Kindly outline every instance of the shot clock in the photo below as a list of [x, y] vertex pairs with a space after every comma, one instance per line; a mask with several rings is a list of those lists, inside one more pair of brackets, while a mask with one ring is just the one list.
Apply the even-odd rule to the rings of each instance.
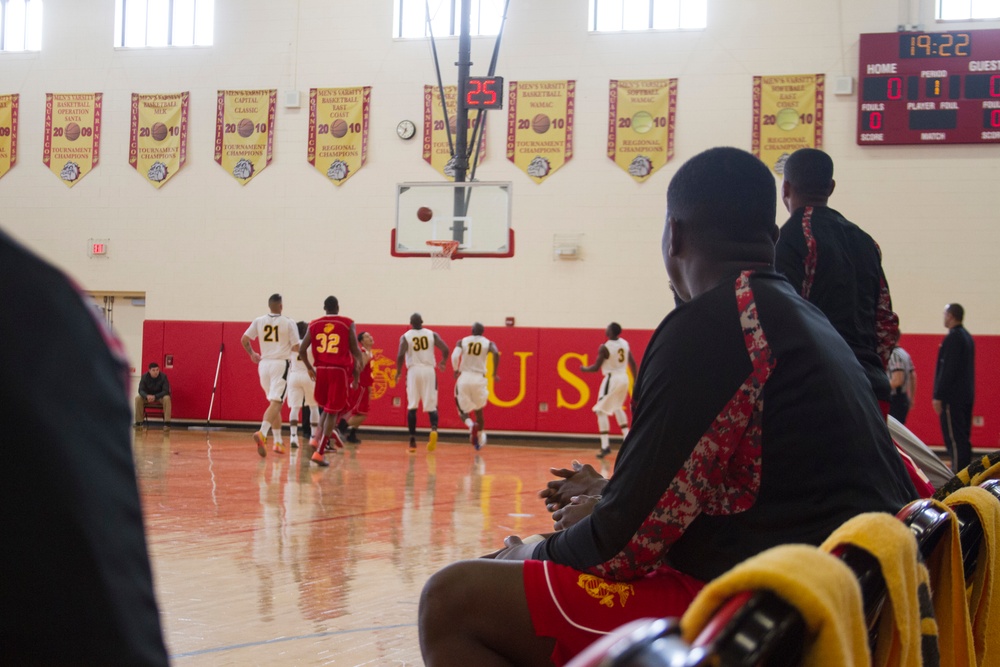
[[471, 110], [482, 109], [502, 109], [503, 103], [503, 77], [469, 77], [466, 81], [466, 92], [464, 98], [460, 101], [463, 108]]
[[1000, 30], [972, 30], [933, 33], [905, 32], [861, 35], [857, 141], [858, 145], [945, 144], [1000, 143]]

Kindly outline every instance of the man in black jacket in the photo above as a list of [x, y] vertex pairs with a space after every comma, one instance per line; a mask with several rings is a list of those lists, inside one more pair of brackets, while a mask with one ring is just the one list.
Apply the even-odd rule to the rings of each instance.
[[964, 309], [960, 304], [952, 303], [946, 306], [944, 313], [944, 326], [950, 330], [939, 347], [933, 394], [933, 407], [939, 418], [946, 448], [951, 458], [952, 468], [956, 473], [971, 463], [971, 445], [970, 436], [974, 390], [974, 341], [963, 325]]
[[156, 362], [151, 362], [148, 367], [148, 371], [141, 377], [138, 389], [138, 395], [135, 399], [135, 428], [143, 425], [145, 421], [145, 407], [149, 404], [159, 404], [163, 407], [164, 429], [169, 429], [171, 414], [171, 401], [169, 381]]

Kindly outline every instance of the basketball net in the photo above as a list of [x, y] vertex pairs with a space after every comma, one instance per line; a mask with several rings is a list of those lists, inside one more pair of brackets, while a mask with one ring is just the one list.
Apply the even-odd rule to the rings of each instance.
[[451, 263], [453, 256], [459, 245], [459, 242], [454, 240], [429, 240], [425, 243], [430, 247], [430, 255], [432, 262], [432, 270], [450, 270]]

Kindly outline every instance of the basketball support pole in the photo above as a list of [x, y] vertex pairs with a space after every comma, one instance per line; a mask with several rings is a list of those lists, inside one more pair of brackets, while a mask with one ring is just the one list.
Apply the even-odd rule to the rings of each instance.
[[221, 430], [225, 427], [217, 426], [211, 426], [210, 423], [212, 411], [214, 406], [214, 402], [224, 349], [224, 343], [220, 343], [219, 355], [212, 391], [208, 413], [205, 424], [201, 426], [190, 426], [188, 430], [210, 431]]

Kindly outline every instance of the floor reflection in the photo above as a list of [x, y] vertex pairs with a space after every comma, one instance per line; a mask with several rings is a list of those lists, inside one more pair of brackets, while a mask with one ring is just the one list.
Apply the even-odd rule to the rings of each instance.
[[176, 665], [260, 664], [420, 665], [415, 623], [418, 594], [428, 576], [447, 563], [496, 550], [508, 534], [526, 535], [551, 530], [551, 521], [536, 493], [550, 479], [548, 468], [567, 466], [574, 457], [589, 462], [593, 450], [492, 445], [477, 453], [467, 444], [442, 442], [434, 454], [407, 452], [406, 442], [366, 439], [363, 445], [329, 457], [330, 467], [323, 470], [311, 464], [305, 449], [260, 459], [248, 433], [236, 431], [197, 432], [175, 429], [171, 434], [152, 429], [135, 432], [135, 458], [145, 510], [147, 534], [167, 642]]

